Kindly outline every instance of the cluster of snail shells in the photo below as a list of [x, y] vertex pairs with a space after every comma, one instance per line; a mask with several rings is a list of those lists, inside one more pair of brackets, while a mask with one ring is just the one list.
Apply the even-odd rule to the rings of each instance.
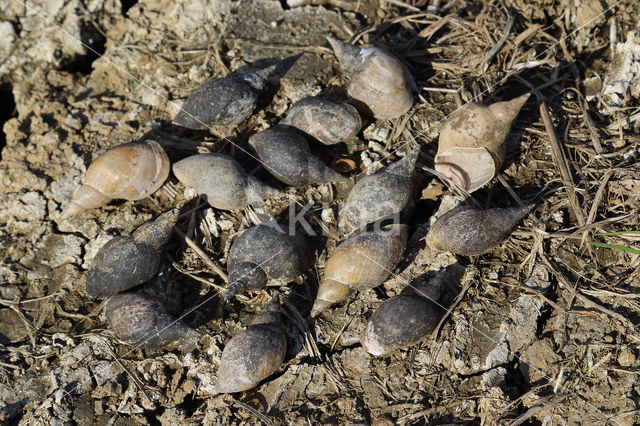
[[[358, 109], [376, 118], [397, 118], [413, 106], [412, 90], [415, 85], [407, 69], [398, 58], [379, 48], [362, 48], [328, 38], [349, 81], [347, 89], [351, 104], [314, 96], [295, 103], [284, 119], [275, 127], [252, 135], [248, 142], [274, 178], [293, 186], [345, 181], [345, 177], [330, 168], [311, 152], [309, 139], [330, 145], [348, 140], [360, 131], [362, 123]], [[400, 223], [363, 231], [367, 225], [404, 211], [411, 201], [413, 174], [419, 150], [414, 150], [382, 170], [358, 181], [349, 194], [337, 224], [343, 231], [355, 233], [341, 242], [327, 260], [316, 300], [311, 311], [312, 318], [355, 292], [379, 286], [386, 280], [402, 258], [407, 239], [407, 226]], [[87, 292], [94, 297], [110, 297], [104, 308], [109, 323], [121, 340], [144, 347], [156, 347], [185, 336], [190, 329], [166, 313], [160, 303], [140, 293], [120, 293], [153, 278], [161, 264], [161, 250], [178, 215], [171, 211], [128, 237], [115, 237], [98, 254], [88, 274]], [[504, 143], [516, 114], [527, 100], [526, 96], [488, 106], [471, 104], [451, 115], [441, 133], [434, 167], [441, 173], [470, 193], [484, 185], [495, 175], [505, 157]], [[60, 217], [61, 221], [85, 209], [102, 206], [113, 199], [138, 200], [156, 191], [168, 176], [170, 165], [165, 151], [154, 141], [124, 144], [105, 152], [89, 166], [84, 182]], [[288, 283], [311, 266], [309, 242], [263, 224], [247, 230], [233, 244], [228, 259], [230, 282], [225, 299], [229, 300], [236, 294], [261, 288], [272, 282]], [[279, 368], [286, 354], [286, 340], [280, 328], [279, 300], [275, 298], [247, 329], [232, 338], [223, 351], [218, 382], [218, 392], [235, 392], [250, 389]], [[173, 171], [179, 181], [201, 193], [213, 207], [232, 211], [283, 193], [247, 174], [233, 158], [222, 154], [198, 154], [174, 163]], [[251, 74], [212, 80], [194, 90], [173, 122], [186, 128], [201, 129], [213, 125], [236, 125], [250, 116], [256, 106], [256, 93], [275, 69], [275, 65]], [[529, 209], [496, 209], [485, 211], [459, 207], [444, 215], [430, 230], [427, 243], [434, 248], [465, 255], [482, 254], [500, 242]], [[373, 315], [363, 336], [363, 345], [371, 354], [378, 355], [415, 343], [436, 326], [436, 304], [430, 300], [407, 291], [384, 302]], [[406, 319], [400, 327], [391, 325], [390, 317], [402, 314]], [[264, 257], [276, 249], [283, 253], [269, 260]], [[133, 268], [118, 268], [125, 258]]]
[[86, 276], [86, 291], [92, 298], [108, 298], [105, 304], [104, 313], [110, 327], [119, 339], [129, 344], [149, 349], [162, 347], [173, 341], [185, 338], [193, 332], [190, 328], [167, 313], [161, 303], [143, 292], [131, 293], [126, 291], [150, 281], [158, 274], [162, 264], [162, 251], [170, 236], [178, 217], [179, 209], [175, 208], [161, 215], [155, 220], [142, 225], [130, 236], [118, 236], [113, 238], [100, 248], [93, 260]]

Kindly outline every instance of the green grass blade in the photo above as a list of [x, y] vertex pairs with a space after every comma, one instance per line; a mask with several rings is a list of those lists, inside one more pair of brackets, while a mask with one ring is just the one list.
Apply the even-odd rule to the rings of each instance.
[[640, 250], [624, 246], [614, 245], [610, 244], [591, 241], [588, 243], [594, 246], [607, 248], [620, 250], [625, 251], [631, 253], [640, 255]]

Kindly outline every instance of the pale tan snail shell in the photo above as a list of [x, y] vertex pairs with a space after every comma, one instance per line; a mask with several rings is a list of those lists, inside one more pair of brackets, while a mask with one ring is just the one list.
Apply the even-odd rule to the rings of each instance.
[[70, 202], [59, 217], [58, 221], [64, 220], [87, 209], [99, 207], [105, 205], [114, 199], [137, 200], [144, 198], [157, 190], [164, 182], [168, 176], [170, 168], [169, 159], [163, 148], [156, 142], [149, 140], [128, 143], [111, 148], [102, 154], [88, 167], [83, 184], [74, 193]]
[[347, 90], [348, 95], [361, 107], [376, 118], [389, 119], [398, 117], [407, 112], [412, 106], [414, 102], [412, 91], [415, 85], [411, 76], [405, 66], [397, 57], [382, 49], [375, 47], [360, 47], [340, 41], [331, 37], [327, 37], [344, 72], [349, 79]]
[[489, 182], [495, 175], [500, 168], [504, 160], [506, 152], [505, 141], [510, 131], [512, 123], [528, 99], [530, 94], [526, 94], [510, 101], [498, 102], [488, 106], [475, 103], [468, 104], [453, 113], [447, 120], [440, 133], [437, 153], [435, 157], [435, 169], [459, 185], [468, 192], [473, 192]]
[[316, 300], [311, 311], [311, 316], [315, 317], [325, 309], [345, 299], [353, 292], [376, 287], [381, 284], [389, 277], [400, 260], [407, 241], [407, 225], [393, 224], [382, 228], [364, 232], [348, 238], [339, 245], [327, 260], [324, 271], [324, 277], [319, 287]]

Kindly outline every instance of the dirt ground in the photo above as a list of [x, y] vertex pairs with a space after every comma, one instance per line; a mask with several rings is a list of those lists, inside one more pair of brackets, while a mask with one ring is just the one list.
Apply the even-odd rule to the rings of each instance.
[[[212, 1], [59, 0], [45, 1], [0, 0], [0, 144], [0, 422], [20, 424], [369, 424], [636, 424], [640, 422], [639, 356], [640, 285], [638, 241], [627, 231], [639, 231], [640, 173], [640, 6], [635, 0], [369, 1], [352, 0]], [[298, 188], [260, 208], [231, 212], [210, 208], [171, 175], [161, 190], [140, 201], [115, 201], [61, 223], [54, 222], [94, 158], [111, 146], [149, 138], [163, 145], [172, 162], [202, 151], [228, 153], [267, 183], [284, 188], [244, 151], [249, 136], [278, 122], [294, 102], [317, 93], [338, 93], [345, 80], [324, 36], [328, 35], [357, 44], [385, 46], [404, 60], [418, 85], [415, 105], [406, 115], [394, 120], [367, 120], [355, 141], [321, 150], [328, 163], [349, 159], [355, 164], [350, 184]], [[291, 210], [311, 205], [305, 216], [318, 232], [322, 222], [332, 232], [318, 247], [316, 266], [293, 285], [239, 296], [220, 317], [218, 293], [225, 283], [178, 235], [169, 241], [160, 277], [151, 284], [171, 314], [197, 330], [199, 337], [159, 350], [144, 350], [120, 343], [106, 323], [100, 304], [85, 293], [85, 273], [98, 249], [114, 235], [129, 235], [139, 225], [180, 204], [188, 213], [177, 224], [217, 264], [224, 267], [232, 238], [264, 215], [287, 222]], [[448, 187], [430, 173], [443, 119], [466, 102], [507, 100], [529, 91], [534, 93], [513, 125], [500, 177], [472, 195], [482, 206], [516, 206], [511, 192], [536, 207], [505, 242], [488, 254], [472, 258], [430, 251], [423, 239], [435, 213], [450, 207], [455, 199]], [[335, 213], [356, 179], [379, 169], [418, 145], [422, 152], [415, 175], [409, 244], [394, 276], [378, 288], [357, 294], [311, 321], [307, 319], [327, 257], [337, 244]], [[245, 327], [277, 291], [284, 296], [289, 348], [284, 366], [253, 390], [233, 395], [214, 394], [220, 355], [227, 341]], [[435, 281], [443, 276], [442, 325], [423, 343], [377, 358], [368, 355], [358, 339], [377, 306], [407, 285]], [[210, 78], [269, 64], [278, 64], [250, 119], [236, 127], [193, 132], [170, 124], [182, 101], [197, 86]]]

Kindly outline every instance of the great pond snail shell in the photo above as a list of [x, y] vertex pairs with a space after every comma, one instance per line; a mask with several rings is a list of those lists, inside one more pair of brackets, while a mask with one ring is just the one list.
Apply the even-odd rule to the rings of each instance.
[[378, 356], [388, 354], [396, 349], [410, 346], [420, 341], [435, 329], [445, 310], [428, 297], [423, 296], [419, 288], [417, 290], [409, 286], [399, 294], [383, 302], [374, 313], [368, 322], [367, 327], [361, 338], [362, 345], [371, 355]]
[[389, 119], [398, 117], [407, 112], [412, 106], [414, 101], [412, 91], [415, 84], [404, 64], [395, 56], [385, 50], [375, 47], [360, 47], [327, 37], [344, 72], [349, 79], [347, 90], [348, 95], [363, 106], [376, 118]]
[[156, 220], [143, 224], [130, 236], [117, 236], [108, 241], [98, 252], [94, 258], [88, 271], [86, 281], [86, 293], [93, 298], [100, 298], [112, 295], [129, 289], [152, 279], [158, 271], [162, 263], [162, 248], [168, 240], [178, 217], [179, 209], [174, 209], [159, 216]]
[[173, 166], [173, 173], [184, 185], [192, 187], [197, 193], [206, 195], [208, 203], [215, 208], [227, 210], [234, 210], [243, 208], [253, 203], [257, 203], [265, 199], [282, 195], [281, 191], [264, 184], [256, 178], [247, 174], [233, 158], [223, 154], [198, 154], [176, 162]]
[[509, 101], [495, 103], [489, 106], [473, 103], [468, 104], [451, 114], [445, 123], [440, 133], [437, 153], [435, 157], [435, 169], [443, 174], [469, 192], [475, 191], [491, 180], [500, 168], [504, 160], [506, 151], [505, 141], [510, 131], [511, 125], [528, 99], [530, 94], [526, 94]]
[[248, 390], [254, 388], [263, 380], [275, 372], [282, 364], [286, 354], [287, 342], [284, 332], [280, 329], [281, 319], [279, 297], [275, 296], [263, 312], [254, 319], [250, 326], [229, 340], [222, 353], [218, 372], [217, 393], [233, 393]]
[[212, 125], [236, 125], [249, 118], [255, 108], [257, 99], [255, 91], [262, 89], [268, 77], [272, 74], [277, 66], [273, 65], [255, 72], [234, 77], [217, 78], [206, 82], [194, 90], [185, 101], [181, 109], [172, 122], [180, 126], [197, 130], [206, 128]]
[[315, 317], [326, 308], [345, 299], [353, 292], [376, 287], [381, 284], [389, 277], [399, 261], [404, 251], [407, 239], [407, 225], [393, 224], [371, 231], [366, 231], [348, 238], [338, 245], [327, 261], [324, 270], [324, 277], [320, 284], [316, 300], [311, 311], [311, 316]]
[[128, 143], [111, 148], [99, 156], [87, 169], [83, 185], [75, 191], [70, 202], [59, 217], [58, 221], [64, 220], [87, 209], [99, 207], [105, 205], [114, 199], [137, 200], [144, 198], [157, 190], [164, 182], [168, 176], [170, 168], [170, 163], [167, 155], [162, 147], [156, 141], [146, 140], [145, 141]]
[[110, 327], [119, 339], [128, 344], [146, 349], [160, 348], [172, 342], [195, 334], [195, 331], [167, 313], [162, 305], [157, 301], [145, 295], [137, 293], [120, 293], [109, 298], [104, 307], [104, 313]]
[[295, 129], [289, 126], [279, 126], [254, 134], [249, 138], [249, 142], [269, 172], [280, 181], [293, 186], [302, 186], [332, 182], [344, 181], [347, 179], [323, 163], [318, 157], [311, 153], [307, 140]]
[[311, 136], [326, 145], [331, 145], [346, 141], [357, 134], [363, 125], [359, 114], [355, 107], [346, 103], [338, 103], [319, 96], [313, 96], [301, 100], [294, 104], [280, 124], [292, 126]]
[[349, 193], [345, 204], [339, 215], [339, 226], [343, 229], [358, 229], [379, 219], [401, 212], [410, 200], [412, 189], [412, 177], [418, 155], [419, 148], [407, 153], [404, 157], [380, 171], [359, 180]]
[[234, 242], [230, 249], [228, 260], [229, 284], [226, 291], [225, 297], [227, 301], [237, 294], [259, 289], [264, 287], [270, 282], [285, 284], [292, 281], [310, 267], [312, 258], [307, 240], [299, 235], [291, 235], [288, 229], [281, 228], [276, 224], [261, 224], [248, 229]]
[[472, 256], [478, 255], [488, 252], [502, 242], [516, 225], [531, 211], [533, 206], [505, 208], [496, 208], [485, 210], [473, 208], [467, 205], [459, 205], [441, 216], [431, 227], [426, 236], [427, 244], [434, 249], [451, 252], [459, 255]]

